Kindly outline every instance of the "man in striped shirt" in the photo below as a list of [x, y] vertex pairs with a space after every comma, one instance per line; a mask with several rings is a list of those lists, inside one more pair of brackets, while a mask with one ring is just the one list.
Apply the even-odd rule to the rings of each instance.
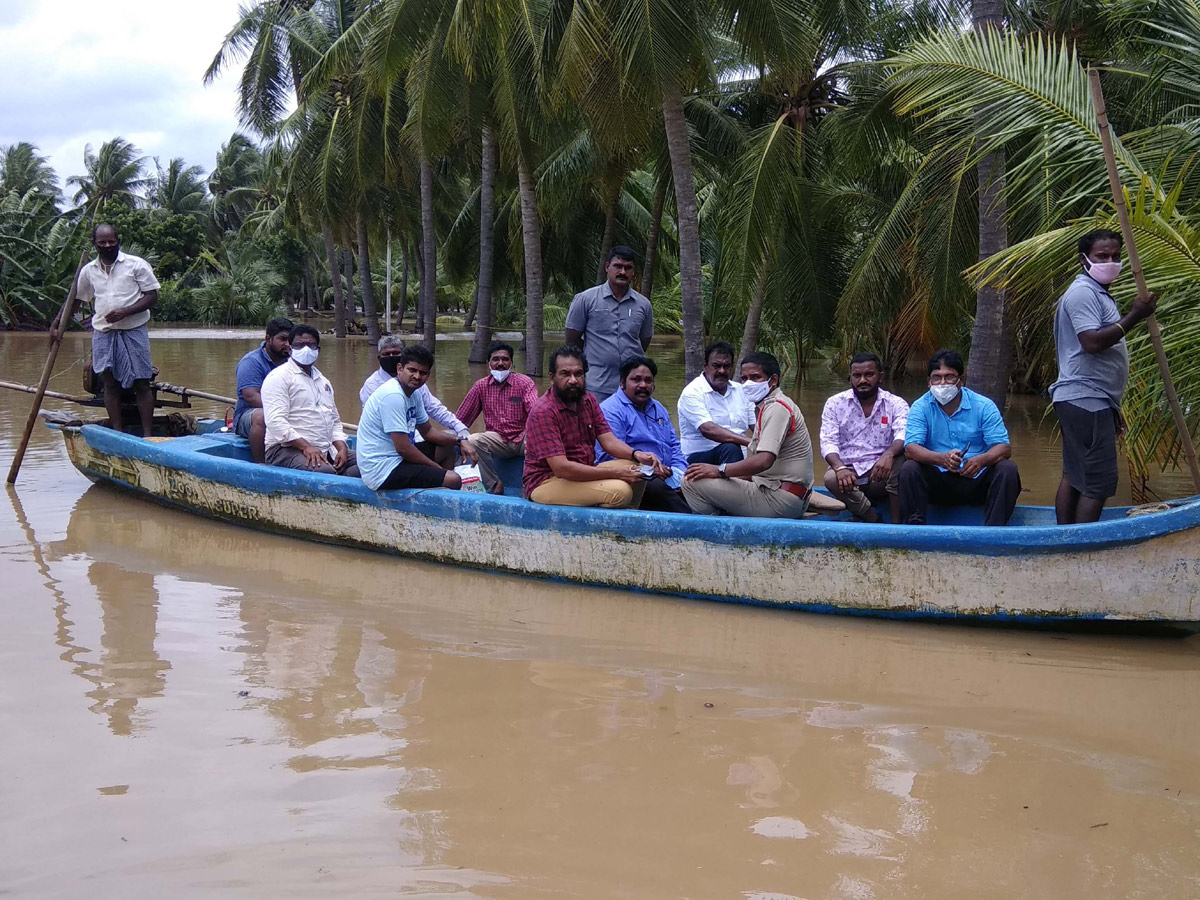
[[524, 457], [526, 423], [529, 412], [538, 398], [537, 387], [531, 378], [512, 370], [513, 348], [509, 344], [495, 341], [487, 349], [489, 375], [473, 384], [457, 410], [457, 419], [469, 426], [482, 413], [486, 430], [472, 435], [469, 442], [478, 455], [481, 475], [487, 490], [492, 493], [503, 493], [503, 484], [496, 474], [494, 460]]

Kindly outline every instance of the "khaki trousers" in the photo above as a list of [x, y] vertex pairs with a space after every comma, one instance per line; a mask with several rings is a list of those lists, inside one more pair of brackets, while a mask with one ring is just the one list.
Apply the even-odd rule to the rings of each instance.
[[[618, 479], [608, 479], [586, 482], [576, 482], [552, 476], [536, 488], [529, 497], [532, 501], [540, 504], [579, 507], [628, 508], [639, 506], [645, 487], [645, 482], [632, 485]], [[600, 464], [601, 468], [626, 468], [633, 464], [625, 460], [611, 460]]]
[[684, 481], [682, 489], [684, 496], [694, 513], [708, 515], [724, 514], [734, 516], [773, 518], [802, 518], [808, 506], [807, 498], [801, 499], [783, 490], [773, 489], [739, 478], [722, 479], [714, 478], [694, 481]]
[[856, 516], [861, 518], [869, 512], [873, 503], [881, 501], [891, 496], [899, 497], [900, 473], [905, 461], [901, 459], [895, 461], [889, 480], [885, 483], [873, 482], [860, 483], [847, 493], [838, 488], [836, 471], [828, 468], [823, 479], [825, 486], [832, 496], [845, 504], [846, 508]]
[[508, 441], [496, 432], [487, 431], [470, 435], [470, 444], [478, 452], [480, 473], [487, 492], [494, 492], [499, 480], [495, 470], [493, 459], [508, 459], [524, 456], [524, 442], [513, 443]]

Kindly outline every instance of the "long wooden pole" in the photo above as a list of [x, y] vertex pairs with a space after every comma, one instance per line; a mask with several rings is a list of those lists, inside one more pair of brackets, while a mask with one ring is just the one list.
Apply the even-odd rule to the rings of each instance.
[[[1110, 186], [1131, 268], [1135, 279], [1139, 300], [1146, 300], [1149, 294], [1137, 251], [1117, 167], [1114, 146], [1098, 70], [1089, 68], [1089, 78], [1109, 179]], [[1152, 314], [1146, 322], [1169, 405], [1196, 491], [1200, 494], [1200, 464], [1197, 460], [1196, 450], [1169, 370], [1169, 366], [1156, 317]]]
[[51, 329], [51, 345], [37, 388], [34, 401], [27, 419], [23, 435], [7, 477], [7, 484], [15, 484], [45, 394], [62, 341], [76, 302], [79, 276], [83, 267], [88, 261], [89, 253], [85, 250], [80, 257], [71, 286], [56, 321], [58, 326]]

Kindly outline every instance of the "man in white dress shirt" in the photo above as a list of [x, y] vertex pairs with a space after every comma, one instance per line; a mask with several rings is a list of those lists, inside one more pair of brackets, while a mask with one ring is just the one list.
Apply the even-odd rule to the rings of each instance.
[[[122, 431], [121, 390], [132, 388], [136, 399], [143, 435], [150, 436], [153, 420], [154, 398], [150, 383], [153, 378], [147, 324], [150, 318], [150, 309], [157, 303], [159, 284], [150, 265], [140, 258], [121, 252], [119, 236], [113, 225], [99, 224], [93, 230], [93, 243], [99, 255], [80, 270], [77, 289], [77, 301], [94, 301], [92, 352], [92, 368], [102, 378], [104, 401], [111, 429]], [[58, 326], [57, 318], [52, 326], [52, 333]]]
[[685, 387], [678, 402], [677, 411], [682, 450], [689, 464], [706, 463], [713, 465], [740, 462], [744, 457], [743, 448], [750, 444], [749, 433], [755, 423], [754, 406], [744, 396], [740, 385], [730, 380], [733, 373], [735, 350], [727, 342], [715, 342], [706, 348], [703, 372]]
[[[452, 434], [455, 440], [447, 441], [434, 430], [434, 436], [428, 440], [417, 430], [409, 438], [428, 458], [448, 468], [455, 463], [453, 450], [456, 446], [463, 457], [472, 464], [478, 463], [478, 455], [469, 442], [470, 431], [430, 390], [427, 384], [422, 384], [417, 391], [428, 419]], [[380, 367], [366, 379], [360, 390], [360, 400], [364, 408], [371, 395], [382, 386], [395, 378], [404, 345], [400, 338], [391, 334], [380, 338], [377, 347], [377, 357]]]
[[291, 355], [288, 360], [272, 370], [263, 381], [261, 395], [266, 426], [265, 459], [268, 465], [355, 477], [360, 477], [354, 453], [348, 447], [335, 401], [332, 385], [314, 365], [319, 353], [320, 333], [310, 325], [298, 324], [290, 332]]

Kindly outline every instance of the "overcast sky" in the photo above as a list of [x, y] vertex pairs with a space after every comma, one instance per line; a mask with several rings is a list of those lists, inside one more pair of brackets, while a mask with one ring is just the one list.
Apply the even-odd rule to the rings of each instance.
[[83, 172], [84, 148], [120, 136], [134, 143], [145, 156], [166, 160], [178, 155], [210, 172], [221, 144], [236, 130], [235, 89], [241, 63], [207, 88], [202, 83], [203, 74], [224, 37], [237, 20], [238, 0], [208, 0], [197, 4], [168, 0], [117, 0], [110, 2], [75, 0], [0, 0], [0, 146], [23, 140], [35, 144], [50, 160], [61, 180]]

